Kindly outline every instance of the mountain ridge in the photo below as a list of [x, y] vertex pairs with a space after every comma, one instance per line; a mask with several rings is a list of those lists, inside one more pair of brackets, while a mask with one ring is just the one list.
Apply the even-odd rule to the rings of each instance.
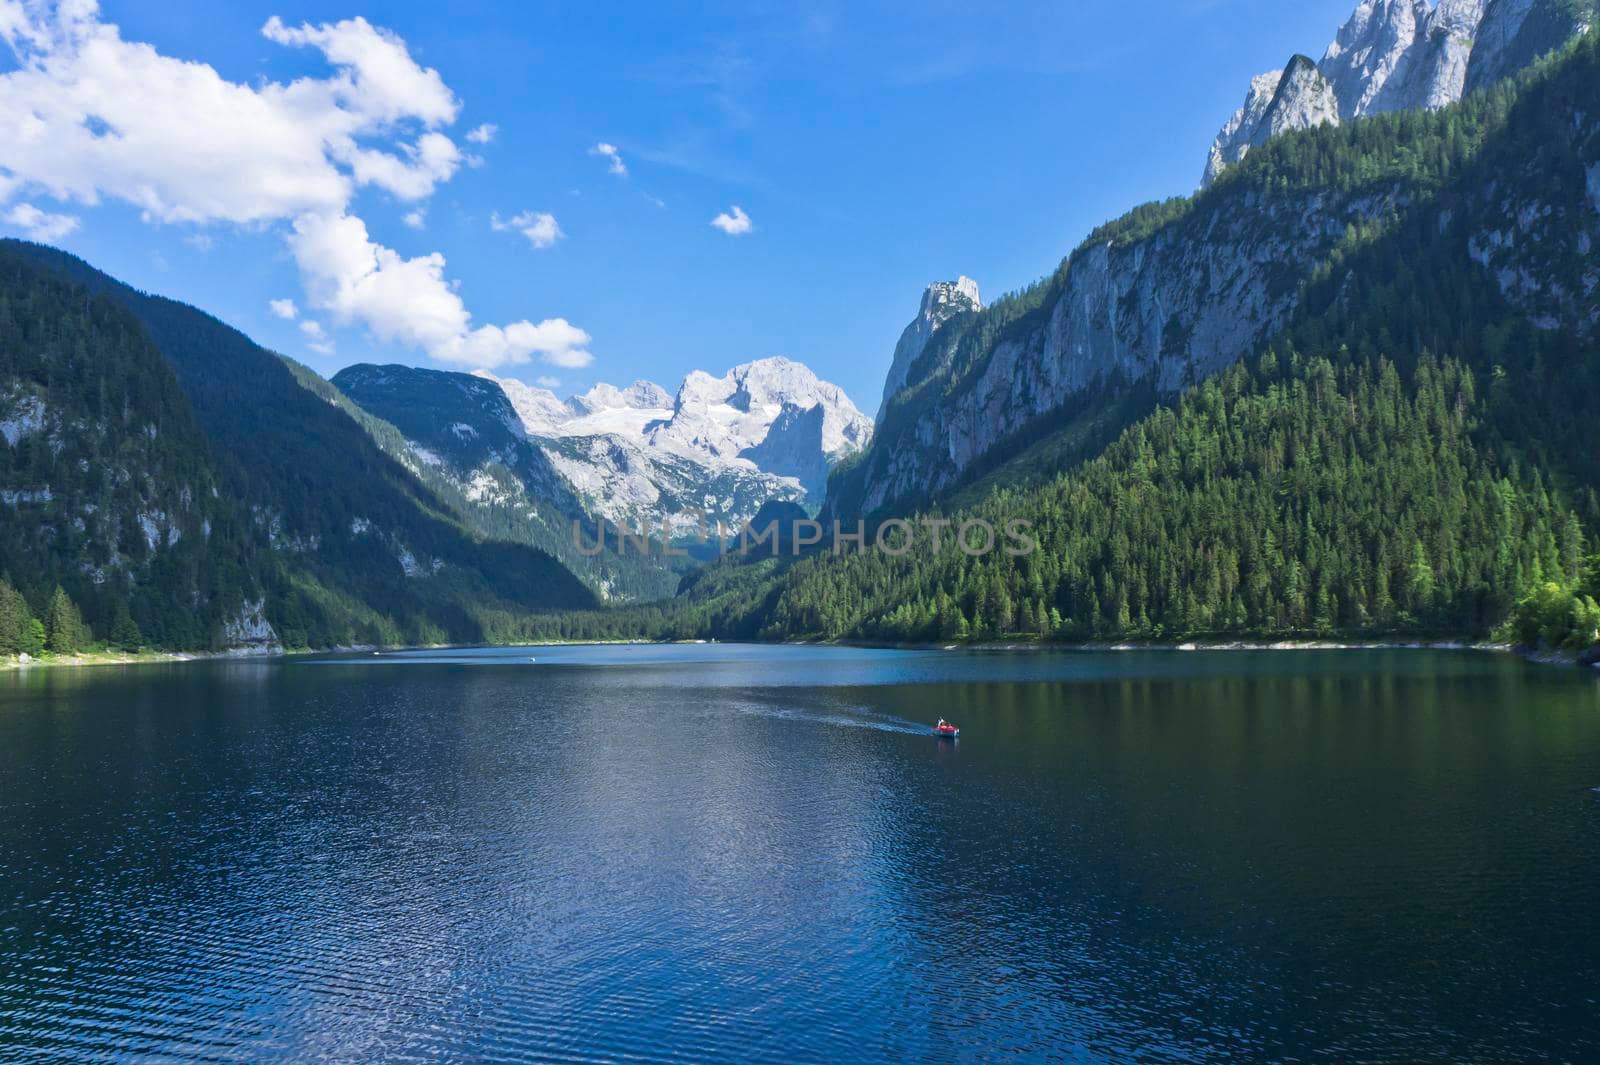
[[[1321, 82], [1307, 80], [1298, 55], [1284, 68], [1255, 76], [1242, 106], [1222, 127], [1210, 150], [1201, 185], [1208, 186], [1252, 149], [1282, 132], [1395, 111], [1438, 108], [1513, 75], [1600, 21], [1600, 3], [1595, 0], [1439, 0], [1431, 8], [1427, 0], [1360, 0], [1316, 65]], [[1296, 102], [1269, 120], [1262, 99], [1269, 92]]]
[[[957, 483], [991, 451], [1101, 388], [1124, 389], [1144, 381], [1166, 396], [1256, 351], [1292, 318], [1305, 285], [1433, 197], [1507, 123], [1517, 86], [1504, 82], [1447, 109], [1390, 113], [1271, 138], [1258, 150], [1274, 157], [1263, 168], [1244, 163], [1195, 196], [1146, 205], [1095, 232], [1048, 278], [935, 335], [918, 372], [891, 402], [868, 453], [830, 482], [829, 511], [846, 519], [916, 504]], [[1567, 125], [1551, 125], [1541, 152], [1561, 159], [1521, 161], [1561, 180], [1526, 183], [1532, 195], [1509, 207], [1493, 200], [1496, 175], [1483, 175], [1482, 195], [1464, 198], [1455, 215], [1443, 210], [1431, 223], [1455, 233], [1470, 207], [1473, 230], [1457, 250], [1494, 278], [1501, 295], [1550, 328], [1593, 329], [1596, 268], [1581, 246], [1600, 243], [1593, 216], [1574, 205], [1600, 199], [1585, 191], [1600, 160], [1600, 108], [1561, 98]], [[1589, 68], [1594, 31], [1539, 68]], [[1576, 83], [1570, 70], [1560, 84]]]
[[821, 502], [828, 468], [860, 451], [871, 438], [872, 424], [838, 386], [818, 378], [806, 365], [780, 356], [739, 364], [720, 377], [698, 370], [689, 372], [673, 393], [650, 381], [638, 381], [624, 389], [603, 383], [563, 402], [550, 391], [478, 370], [477, 375], [500, 386], [519, 418], [526, 436], [537, 442], [552, 465], [586, 507], [617, 524], [642, 522], [680, 534], [698, 532], [702, 519], [738, 527], [769, 500]]

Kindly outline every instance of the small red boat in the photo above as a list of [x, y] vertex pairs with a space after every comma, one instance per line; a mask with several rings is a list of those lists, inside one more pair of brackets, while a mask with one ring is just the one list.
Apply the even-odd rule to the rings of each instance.
[[958, 736], [960, 731], [958, 727], [942, 719], [941, 718], [934, 728], [934, 733], [937, 737], [944, 738], [954, 738]]

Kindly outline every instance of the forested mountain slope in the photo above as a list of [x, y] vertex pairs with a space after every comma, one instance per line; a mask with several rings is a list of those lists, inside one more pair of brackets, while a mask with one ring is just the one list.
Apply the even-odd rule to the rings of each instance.
[[[1373, 302], [1353, 300], [1383, 276], [1363, 272], [1377, 254], [1413, 268], [1425, 256], [1429, 270], [1381, 282], [1404, 287], [1403, 304], [1440, 321], [1460, 306], [1464, 287], [1494, 298], [1471, 319], [1498, 314], [1501, 333], [1527, 325], [1551, 337], [1588, 341], [1595, 330], [1600, 187], [1600, 63], [1593, 31], [1519, 81], [1502, 83], [1439, 111], [1395, 113], [1276, 137], [1195, 197], [1140, 208], [1094, 233], [1050, 279], [939, 329], [893, 399], [865, 457], [833, 478], [828, 509], [843, 517], [917, 507], [975, 475], [991, 460], [1139, 387], [1166, 396], [1266, 347], [1290, 328], [1298, 333], [1333, 321], [1326, 313], [1338, 297], [1359, 317], [1373, 312]], [[1427, 338], [1358, 327], [1373, 338], [1391, 336], [1418, 352]], [[1433, 278], [1441, 272], [1455, 283], [1442, 290]], [[1405, 248], [1427, 230], [1424, 248]]]
[[256, 535], [279, 564], [265, 574], [268, 616], [287, 644], [385, 643], [482, 640], [494, 635], [483, 619], [488, 615], [587, 606], [596, 602], [593, 593], [548, 554], [522, 545], [482, 541], [470, 534], [437, 496], [381, 449], [345, 409], [308, 389], [290, 364], [214, 318], [182, 303], [137, 292], [64, 253], [38, 245], [7, 240], [3, 247], [121, 304], [135, 315], [172, 369], [211, 447], [222, 494], [243, 508]]
[[1041, 547], [1028, 557], [920, 550], [898, 559], [879, 553], [809, 560], [794, 567], [761, 630], [766, 635], [927, 640], [1029, 634], [1070, 638], [1365, 633], [1486, 634], [1507, 617], [1520, 591], [1548, 579], [1572, 585], [1580, 578], [1587, 545], [1578, 513], [1539, 474], [1473, 442], [1494, 404], [1461, 363], [1423, 358], [1407, 373], [1386, 361], [1360, 363], [1267, 354], [1255, 368], [1235, 367], [1128, 429], [1104, 455], [1041, 488], [1019, 493], [997, 491], [955, 520], [1028, 521]]
[[[262, 557], [244, 514], [221, 492], [211, 448], [169, 366], [150, 341], [142, 325], [122, 306], [62, 279], [9, 248], [0, 248], [0, 533], [0, 576], [24, 596], [30, 615], [45, 619], [57, 589], [64, 591], [94, 631], [125, 643], [209, 649], [248, 641], [257, 635]], [[17, 631], [0, 638], [0, 653], [28, 650]], [[26, 621], [16, 603], [0, 605], [18, 619], [10, 627]]]

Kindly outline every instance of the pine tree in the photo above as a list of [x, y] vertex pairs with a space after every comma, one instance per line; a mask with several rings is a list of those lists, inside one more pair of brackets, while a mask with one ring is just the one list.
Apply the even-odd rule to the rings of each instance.
[[87, 644], [89, 635], [78, 609], [63, 589], [58, 586], [52, 598], [45, 620], [45, 629], [47, 636], [47, 649], [55, 654], [63, 655], [75, 654]]
[[144, 643], [144, 639], [139, 627], [131, 615], [125, 603], [121, 603], [110, 633], [110, 642], [120, 650], [131, 653], [140, 650]]
[[24, 597], [7, 582], [0, 580], [0, 654], [17, 655], [27, 650], [26, 644], [32, 615]]

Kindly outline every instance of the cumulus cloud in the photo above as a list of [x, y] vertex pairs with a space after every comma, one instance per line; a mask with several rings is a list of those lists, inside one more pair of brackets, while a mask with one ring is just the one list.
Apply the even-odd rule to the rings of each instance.
[[730, 212], [721, 212], [711, 220], [710, 225], [731, 236], [737, 236], [749, 233], [753, 228], [753, 223], [744, 210], [737, 205], [733, 205]]
[[337, 322], [362, 322], [379, 338], [418, 347], [437, 360], [486, 367], [525, 362], [535, 353], [554, 366], [584, 366], [591, 361], [589, 334], [559, 317], [534, 324], [525, 320], [502, 325], [473, 326], [469, 311], [444, 273], [446, 260], [439, 252], [407, 259], [394, 250], [372, 242], [362, 219], [344, 212], [303, 215], [295, 221], [290, 247], [303, 273], [314, 305], [329, 312]]
[[498, 127], [491, 123], [483, 123], [473, 129], [466, 134], [466, 139], [474, 144], [485, 145], [493, 140], [498, 131]]
[[[116, 26], [99, 21], [96, 5], [86, 0], [45, 8], [5, 1], [0, 34], [18, 57], [19, 68], [0, 76], [0, 158], [12, 181], [44, 189], [56, 199], [94, 205], [104, 197], [127, 200], [155, 221], [251, 223], [281, 219], [302, 211], [343, 207], [360, 185], [377, 185], [403, 198], [420, 198], [454, 173], [461, 153], [436, 126], [453, 120], [458, 106], [435, 71], [416, 66], [400, 40], [358, 18], [332, 25], [290, 29], [274, 17], [262, 30], [271, 41], [319, 48], [335, 70], [331, 77], [244, 85], [225, 80], [210, 65], [164, 57], [149, 45], [123, 40]], [[414, 141], [397, 139], [402, 126], [423, 128]]]
[[618, 148], [612, 144], [604, 142], [600, 142], [590, 149], [590, 154], [599, 156], [607, 159], [609, 163], [608, 168], [609, 172], [620, 177], [626, 177], [628, 173], [627, 168], [620, 156]]
[[547, 375], [540, 375], [535, 380], [536, 384], [547, 389], [553, 389], [559, 387], [562, 381], [559, 378]]
[[45, 211], [30, 203], [17, 203], [3, 214], [4, 221], [20, 229], [35, 241], [48, 242], [58, 241], [76, 230], [80, 220], [75, 216]]
[[426, 223], [426, 212], [425, 208], [417, 208], [405, 214], [402, 219], [403, 224], [412, 229], [420, 230], [424, 228]]
[[[400, 37], [359, 17], [337, 22], [291, 26], [275, 16], [260, 31], [274, 44], [317, 51], [331, 68], [325, 76], [246, 83], [230, 82], [208, 64], [165, 56], [148, 44], [124, 40], [117, 26], [102, 21], [96, 0], [65, 0], [52, 4], [0, 0], [0, 36], [16, 58], [16, 68], [0, 75], [0, 204], [26, 191], [87, 207], [115, 199], [135, 205], [149, 222], [279, 227], [285, 233], [306, 285], [306, 303], [339, 324], [361, 324], [377, 336], [420, 347], [434, 358], [483, 365], [522, 361], [536, 354], [558, 365], [587, 364], [589, 336], [561, 318], [476, 326], [437, 254], [408, 257], [371, 241], [364, 222], [349, 210], [362, 187], [380, 189], [403, 201], [423, 201], [468, 160], [443, 129], [456, 121], [461, 105], [437, 71], [417, 63]], [[66, 226], [69, 218], [18, 202], [2, 216], [15, 225]], [[468, 134], [475, 142], [493, 135], [487, 124]], [[423, 222], [420, 205], [404, 217], [409, 226]]]
[[491, 215], [491, 228], [497, 231], [515, 230], [525, 236], [535, 248], [541, 249], [548, 248], [565, 236], [553, 214], [545, 212], [524, 211], [507, 220], [502, 220], [497, 213]]
[[[454, 121], [460, 106], [435, 69], [417, 66], [401, 37], [369, 23], [360, 16], [337, 23], [288, 27], [275, 14], [263, 26], [262, 35], [278, 44], [315, 47], [340, 71], [334, 78], [316, 84], [353, 111], [387, 123], [415, 117], [432, 126]], [[298, 80], [292, 88], [306, 83]]]
[[298, 308], [294, 301], [288, 298], [269, 299], [269, 308], [272, 314], [281, 319], [291, 321], [298, 317]]

